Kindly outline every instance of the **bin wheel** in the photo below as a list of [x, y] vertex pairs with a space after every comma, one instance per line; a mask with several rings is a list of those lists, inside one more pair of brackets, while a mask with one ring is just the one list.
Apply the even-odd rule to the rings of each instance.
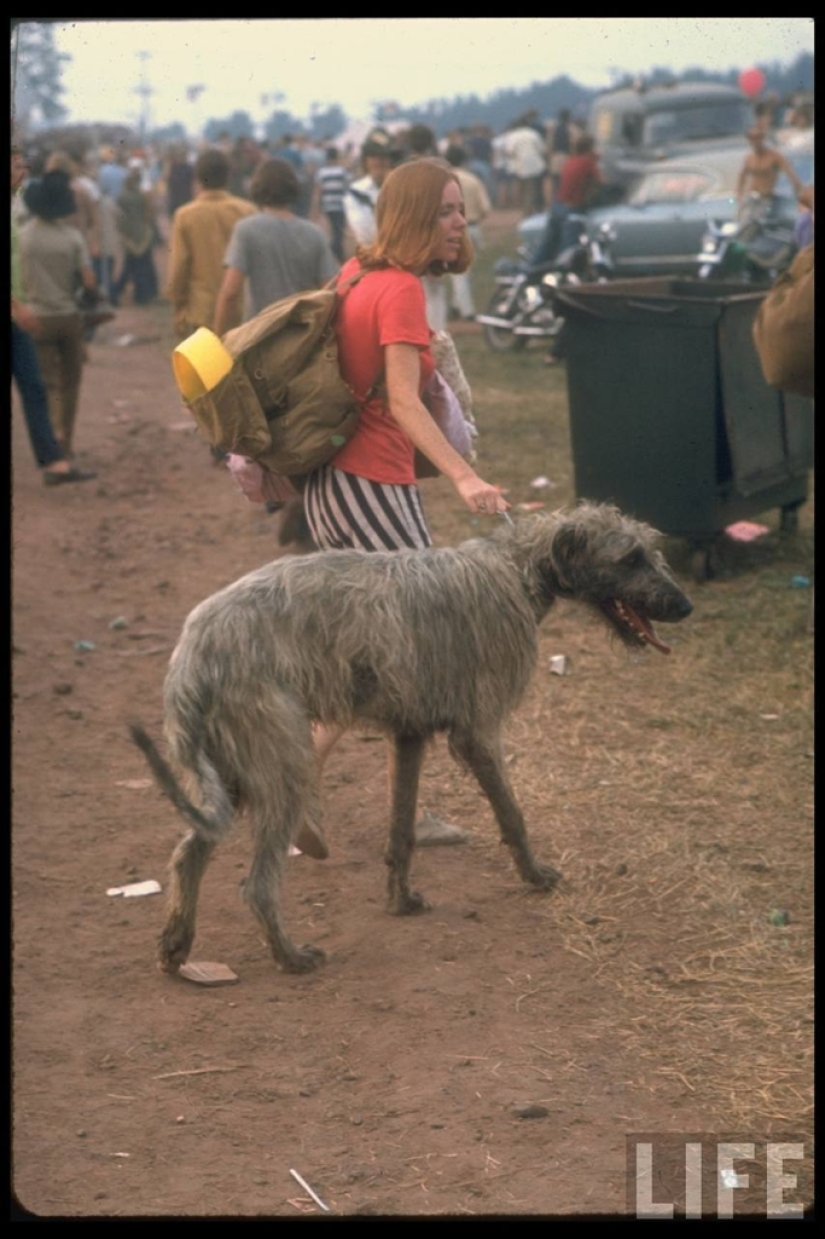
[[792, 534], [797, 534], [799, 526], [799, 504], [784, 505], [781, 510], [780, 527], [781, 533]]

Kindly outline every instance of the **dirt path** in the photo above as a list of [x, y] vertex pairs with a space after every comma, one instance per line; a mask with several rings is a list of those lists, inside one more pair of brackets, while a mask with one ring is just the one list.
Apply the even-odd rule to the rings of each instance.
[[[545, 674], [514, 723], [509, 750], [538, 853], [579, 878], [579, 895], [540, 896], [524, 888], [501, 849], [487, 805], [438, 744], [426, 769], [424, 799], [472, 833], [467, 846], [422, 850], [415, 859], [416, 881], [435, 907], [426, 917], [394, 920], [384, 910], [385, 757], [381, 742], [348, 736], [330, 761], [326, 789], [330, 861], [294, 860], [286, 887], [287, 919], [296, 940], [321, 943], [330, 959], [318, 973], [297, 977], [279, 974], [240, 895], [249, 849], [243, 827], [220, 852], [204, 880], [195, 958], [224, 961], [241, 977], [233, 988], [205, 989], [162, 975], [155, 968], [155, 941], [163, 919], [162, 897], [107, 898], [107, 888], [149, 878], [161, 881], [182, 826], [127, 738], [126, 721], [136, 715], [159, 735], [164, 668], [185, 615], [205, 595], [278, 554], [276, 519], [247, 503], [213, 463], [178, 404], [158, 312], [126, 308], [90, 348], [77, 441], [82, 458], [99, 470], [98, 482], [45, 490], [32, 463], [19, 409], [14, 409], [13, 857], [14, 981], [13, 1187], [21, 1206], [39, 1215], [297, 1215], [321, 1210], [289, 1172], [296, 1169], [334, 1213], [613, 1213], [625, 1209], [625, 1132], [708, 1130], [719, 1116], [674, 1067], [669, 1048], [635, 1025], [647, 1012], [618, 984], [604, 952], [627, 951], [640, 971], [666, 956], [673, 931], [667, 901], [631, 904], [611, 945], [613, 901], [637, 885], [599, 812], [599, 788], [583, 814], [561, 756], [547, 757], [546, 715], [561, 699], [565, 682]], [[593, 680], [613, 654], [586, 627], [566, 639]], [[668, 698], [667, 668], [645, 690], [652, 710]], [[603, 938], [595, 955], [580, 947], [597, 925]], [[564, 626], [545, 636], [548, 655]]]

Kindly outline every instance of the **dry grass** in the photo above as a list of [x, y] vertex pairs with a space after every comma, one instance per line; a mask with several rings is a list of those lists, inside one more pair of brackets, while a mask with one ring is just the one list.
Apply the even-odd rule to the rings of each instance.
[[[813, 1026], [813, 654], [811, 589], [792, 587], [794, 576], [813, 578], [813, 500], [801, 509], [798, 533], [781, 534], [777, 511], [757, 517], [771, 532], [753, 544], [720, 543], [718, 578], [697, 584], [691, 579], [688, 547], [670, 539], [666, 554], [695, 601], [694, 615], [670, 637], [674, 652], [668, 660], [653, 654], [636, 661], [607, 641], [599, 623], [560, 607], [544, 623], [542, 669], [507, 734], [513, 779], [541, 854], [555, 856], [565, 875], [564, 897], [535, 912], [621, 997], [624, 1016], [612, 1030], [626, 1051], [628, 1078], [642, 1088], [677, 1087], [720, 1123], [756, 1131], [812, 1132]], [[517, 354], [493, 355], [478, 334], [459, 334], [458, 345], [473, 388], [480, 433], [479, 472], [506, 487], [513, 505], [540, 499], [551, 509], [575, 500], [564, 369], [547, 370], [535, 345]], [[426, 499], [437, 541], [448, 544], [484, 529], [458, 509], [445, 482], [426, 483]], [[514, 247], [505, 241], [483, 253], [477, 282], [482, 305], [494, 257]], [[548, 674], [550, 656], [566, 652], [573, 671], [564, 679]], [[528, 999], [552, 1010], [553, 987]], [[552, 487], [534, 490], [530, 482], [544, 474]], [[787, 925], [771, 923], [775, 910], [788, 912]], [[616, 1018], [613, 1001], [603, 1027]], [[549, 1066], [535, 1053], [537, 1069]]]

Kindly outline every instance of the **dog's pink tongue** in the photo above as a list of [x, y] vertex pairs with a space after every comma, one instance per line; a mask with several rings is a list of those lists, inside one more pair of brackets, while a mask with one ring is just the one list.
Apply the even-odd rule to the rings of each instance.
[[671, 648], [658, 637], [653, 628], [646, 620], [636, 616], [639, 620], [642, 634], [646, 642], [651, 645], [663, 654], [671, 654]]
[[623, 610], [625, 616], [645, 642], [664, 654], [671, 654], [671, 648], [658, 637], [651, 623], [631, 607], [628, 603], [623, 602]]

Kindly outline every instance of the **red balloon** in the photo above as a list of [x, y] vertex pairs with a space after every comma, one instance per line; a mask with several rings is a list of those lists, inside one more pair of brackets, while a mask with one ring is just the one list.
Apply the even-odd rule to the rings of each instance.
[[761, 70], [752, 67], [751, 69], [743, 70], [739, 75], [738, 81], [740, 88], [744, 94], [750, 97], [758, 95], [764, 87], [765, 83], [765, 77]]

